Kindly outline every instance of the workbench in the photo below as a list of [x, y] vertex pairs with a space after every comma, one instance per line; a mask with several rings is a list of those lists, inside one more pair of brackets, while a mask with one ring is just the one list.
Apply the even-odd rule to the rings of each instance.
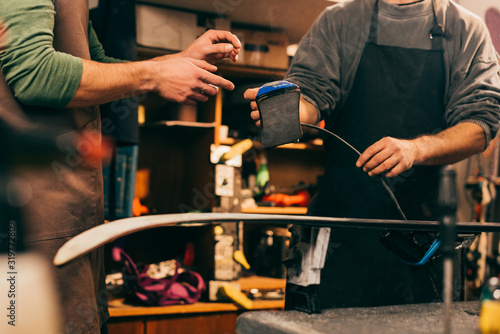
[[[215, 334], [234, 334], [237, 316], [247, 311], [230, 302], [200, 302], [193, 304], [162, 306], [149, 306], [125, 304], [123, 299], [109, 300], [109, 312], [111, 317], [108, 322], [109, 334], [155, 334], [159, 333], [178, 334], [192, 333]], [[247, 278], [242, 278], [236, 281], [244, 291], [251, 288], [266, 289], [284, 289], [286, 283], [284, 279], [251, 276]], [[276, 311], [284, 309], [284, 300], [255, 300], [253, 310], [271, 310]]]
[[[399, 334], [420, 333], [425, 334], [444, 333], [444, 324], [443, 320], [444, 304], [440, 303], [431, 303], [429, 304], [421, 304], [375, 307], [367, 308], [344, 308], [324, 310], [321, 314], [309, 314], [296, 311], [260, 311], [243, 313], [238, 318], [236, 328], [237, 334], [301, 334], [305, 333], [312, 334], [326, 333], [331, 334]], [[474, 334], [479, 333], [478, 326], [480, 304], [477, 300], [468, 302], [457, 302], [453, 304], [452, 323], [452, 334]]]

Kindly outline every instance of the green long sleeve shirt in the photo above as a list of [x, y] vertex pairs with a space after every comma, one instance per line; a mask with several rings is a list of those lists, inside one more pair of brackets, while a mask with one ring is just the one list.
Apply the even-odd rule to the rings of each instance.
[[[0, 20], [2, 24], [1, 30], [4, 36], [0, 46], [0, 65], [7, 83], [19, 101], [28, 105], [45, 106], [59, 108], [65, 107], [72, 99], [79, 85], [82, 76], [83, 64], [82, 59], [53, 49], [53, 31], [56, 12], [52, 0], [1, 0], [0, 5]], [[92, 60], [106, 63], [123, 61], [117, 59], [106, 57], [102, 46], [99, 42], [90, 22], [88, 28], [90, 56]]]

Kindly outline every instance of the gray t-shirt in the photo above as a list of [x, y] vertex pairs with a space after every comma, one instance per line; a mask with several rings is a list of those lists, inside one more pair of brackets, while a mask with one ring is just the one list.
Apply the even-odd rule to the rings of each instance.
[[[322, 119], [332, 116], [345, 102], [353, 83], [369, 32], [371, 17], [376, 0], [353, 0], [329, 7], [322, 13], [302, 40], [285, 79], [299, 85], [304, 98], [315, 105]], [[500, 104], [500, 78], [496, 52], [485, 24], [481, 19], [452, 1], [444, 0], [436, 0], [438, 22], [443, 23], [452, 36], [443, 44], [446, 79], [444, 123], [449, 127], [462, 122], [473, 122], [479, 124], [484, 130], [487, 143], [498, 131]], [[379, 25], [377, 44], [422, 49], [431, 49], [430, 29], [435, 25], [432, 2], [428, 0], [403, 6], [393, 4], [380, 0], [378, 17]]]

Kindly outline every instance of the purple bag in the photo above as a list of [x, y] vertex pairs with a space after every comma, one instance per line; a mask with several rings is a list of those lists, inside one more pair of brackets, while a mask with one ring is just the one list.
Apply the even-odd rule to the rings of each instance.
[[191, 304], [197, 302], [200, 298], [202, 293], [206, 288], [203, 278], [198, 273], [191, 271], [179, 271], [180, 267], [179, 262], [175, 260], [175, 272], [173, 276], [162, 278], [153, 278], [148, 273], [150, 265], [145, 265], [137, 267], [130, 257], [119, 247], [113, 247], [112, 252], [112, 256], [115, 261], [120, 262], [124, 265], [124, 278], [133, 278], [128, 281], [134, 292], [135, 296], [148, 305], [157, 306], [180, 304]]

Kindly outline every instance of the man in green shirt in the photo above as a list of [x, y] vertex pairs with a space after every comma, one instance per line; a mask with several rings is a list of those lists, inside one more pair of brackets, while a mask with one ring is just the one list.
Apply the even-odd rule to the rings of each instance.
[[[26, 240], [30, 248], [44, 254], [50, 260], [61, 245], [71, 237], [103, 222], [102, 173], [101, 162], [84, 159], [99, 144], [101, 128], [99, 110], [97, 105], [149, 92], [153, 92], [170, 101], [189, 104], [206, 101], [221, 88], [230, 90], [235, 87], [232, 83], [215, 74], [216, 68], [213, 64], [226, 57], [236, 61], [241, 44], [232, 33], [220, 31], [208, 31], [182, 52], [145, 61], [126, 62], [106, 57], [88, 20], [88, 0], [0, 0], [0, 21], [4, 22], [0, 30], [5, 37], [0, 46], [0, 125], [19, 131], [51, 129], [55, 124], [60, 130], [60, 140], [76, 135], [83, 140], [76, 149], [65, 148], [66, 155], [48, 165], [32, 170], [14, 170], [15, 177], [24, 183], [25, 205], [21, 206], [26, 222]], [[96, 251], [83, 259], [62, 268], [54, 268], [61, 300], [65, 333], [98, 333], [108, 317], [101, 250]]]

